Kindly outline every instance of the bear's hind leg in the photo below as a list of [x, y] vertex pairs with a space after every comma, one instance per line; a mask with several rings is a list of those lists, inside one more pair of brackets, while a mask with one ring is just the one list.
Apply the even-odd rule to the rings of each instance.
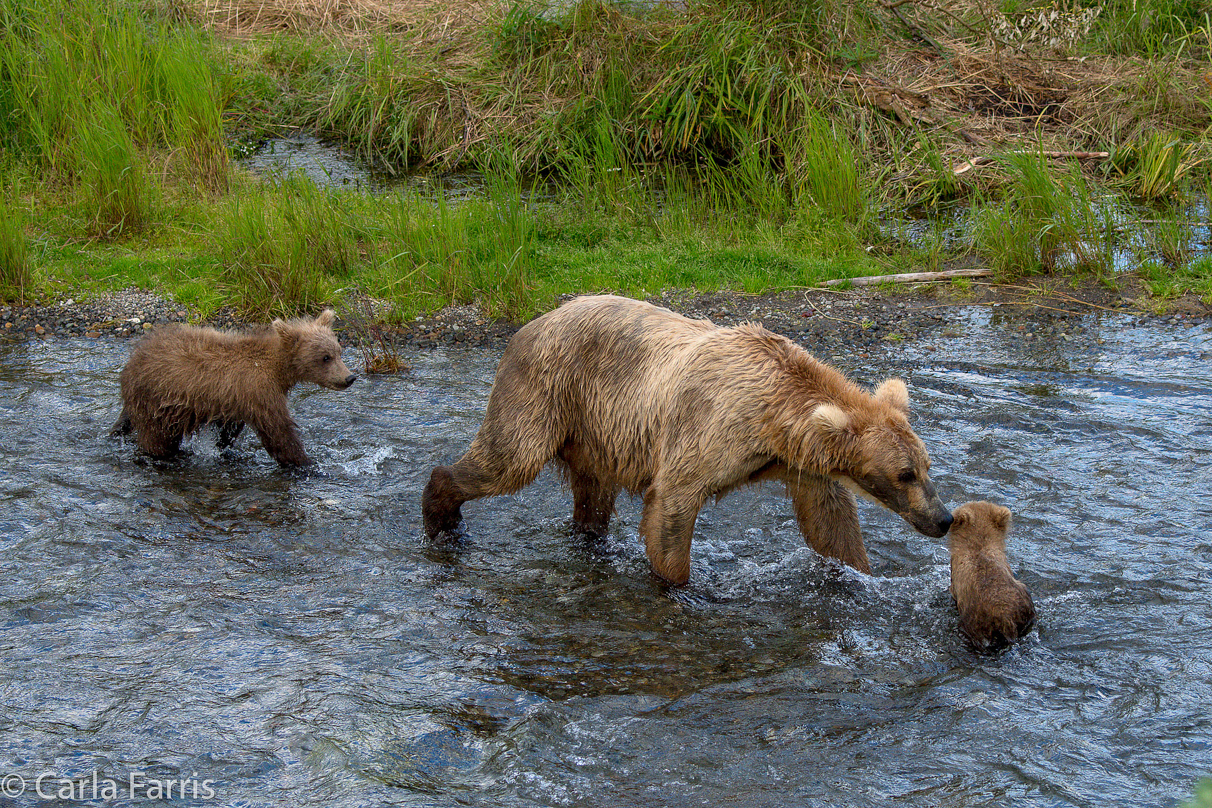
[[691, 542], [697, 515], [706, 497], [691, 495], [685, 492], [664, 493], [655, 482], [645, 493], [643, 511], [639, 531], [645, 541], [646, 551], [655, 573], [670, 584], [677, 585], [685, 584], [689, 578]]
[[581, 475], [571, 472], [570, 483], [574, 497], [573, 521], [576, 532], [601, 537], [606, 535], [619, 489], [605, 484], [595, 477], [588, 475]]
[[575, 532], [600, 537], [605, 537], [620, 488], [609, 484], [593, 473], [593, 467], [579, 444], [569, 442], [560, 450], [559, 457], [567, 465], [568, 481], [574, 497], [573, 519]]
[[820, 475], [798, 474], [793, 470], [788, 472], [787, 489], [792, 501], [800, 530], [807, 543], [821, 555], [836, 559], [864, 573], [871, 571], [861, 532], [854, 495], [841, 484]]

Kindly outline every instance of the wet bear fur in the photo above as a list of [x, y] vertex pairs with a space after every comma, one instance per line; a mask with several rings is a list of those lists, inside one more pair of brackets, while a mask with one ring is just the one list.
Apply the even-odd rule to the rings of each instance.
[[644, 302], [613, 296], [581, 297], [528, 323], [511, 340], [502, 356], [481, 428], [463, 457], [451, 466], [436, 466], [422, 496], [423, 523], [430, 538], [459, 527], [462, 503], [484, 496], [515, 492], [529, 484], [552, 459], [566, 472], [574, 499], [573, 518], [578, 531], [603, 535], [621, 489], [644, 495], [640, 528], [654, 572], [671, 584], [688, 580], [691, 540], [697, 514], [705, 501], [748, 483], [775, 479], [786, 485], [802, 535], [817, 552], [869, 572], [852, 488], [899, 514], [920, 532], [937, 538], [945, 534], [952, 520], [930, 481], [928, 452], [908, 423], [908, 396], [904, 382], [891, 378], [869, 394], [789, 340], [752, 323], [723, 329], [706, 320], [693, 320]]
[[222, 448], [234, 441], [246, 424], [256, 432], [268, 453], [283, 466], [310, 465], [287, 405], [287, 394], [296, 383], [307, 381], [335, 390], [347, 389], [356, 379], [341, 359], [341, 347], [331, 328], [334, 313], [327, 309], [314, 319], [275, 320], [270, 326], [244, 333], [174, 324], [157, 327], [138, 343], [120, 375], [123, 409], [112, 435], [135, 433], [138, 445], [151, 456], [163, 458], [175, 455], [183, 437], [212, 422], [219, 427], [218, 443]]
[[988, 652], [1000, 650], [1023, 636], [1035, 620], [1035, 609], [1027, 588], [1013, 576], [1005, 551], [1005, 540], [1012, 522], [1011, 512], [1006, 508], [989, 502], [980, 501], [966, 503], [954, 509], [949, 538], [951, 557], [951, 593], [955, 600], [960, 617], [960, 629], [977, 650]]

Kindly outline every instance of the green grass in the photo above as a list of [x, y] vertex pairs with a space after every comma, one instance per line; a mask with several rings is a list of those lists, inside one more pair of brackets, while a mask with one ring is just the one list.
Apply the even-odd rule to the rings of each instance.
[[32, 263], [28, 241], [25, 231], [25, 214], [18, 208], [0, 195], [0, 300], [16, 302], [24, 302], [27, 292], [31, 291], [33, 282]]
[[[904, 43], [905, 32], [875, 0], [694, 0], [683, 9], [583, 0], [557, 12], [516, 2], [493, 24], [443, 40], [441, 48], [411, 31], [356, 37], [273, 34], [225, 40], [131, 0], [0, 0], [0, 194], [8, 208], [0, 238], [6, 287], [21, 295], [62, 294], [136, 284], [166, 290], [207, 310], [230, 304], [258, 318], [313, 310], [356, 289], [391, 301], [401, 316], [450, 303], [474, 303], [490, 313], [521, 319], [552, 305], [558, 294], [609, 290], [643, 295], [671, 287], [757, 291], [803, 286], [836, 277], [938, 267], [971, 251], [1009, 277], [1030, 273], [1089, 273], [1108, 280], [1124, 250], [1136, 249], [1159, 296], [1202, 289], [1212, 271], [1194, 254], [1191, 224], [1168, 212], [1152, 230], [1131, 224], [1131, 202], [1185, 211], [1210, 182], [1207, 141], [1212, 105], [1178, 78], [1177, 60], [1206, 65], [1212, 40], [1207, 15], [1182, 0], [1138, 0], [1108, 4], [1079, 50], [1155, 58], [1107, 93], [1112, 102], [1083, 136], [1115, 153], [1103, 174], [1028, 154], [1011, 142], [999, 164], [956, 178], [953, 123], [916, 127], [863, 103], [838, 82], [844, 72]], [[457, 203], [413, 192], [379, 197], [319, 189], [299, 178], [261, 185], [232, 175], [226, 147], [299, 126], [342, 141], [368, 163], [390, 170], [468, 168], [487, 177], [483, 194]], [[965, 206], [970, 237], [899, 238], [878, 222], [909, 207], [936, 214]], [[922, 28], [981, 43], [981, 20], [938, 17]]]

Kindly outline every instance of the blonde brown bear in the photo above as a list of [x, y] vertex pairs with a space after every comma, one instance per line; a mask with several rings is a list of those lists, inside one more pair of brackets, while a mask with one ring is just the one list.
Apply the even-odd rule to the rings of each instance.
[[949, 540], [951, 556], [951, 592], [956, 602], [960, 617], [960, 628], [979, 651], [995, 651], [1022, 637], [1035, 620], [1035, 608], [1026, 587], [1013, 577], [1005, 551], [1005, 539], [1011, 524], [1011, 513], [1007, 508], [988, 502], [978, 501], [963, 504], [954, 510]]
[[924, 535], [942, 537], [952, 520], [931, 484], [927, 451], [908, 423], [908, 398], [905, 383], [891, 378], [869, 394], [789, 340], [751, 323], [725, 329], [629, 298], [601, 296], [579, 298], [527, 324], [512, 338], [501, 359], [482, 426], [467, 452], [456, 464], [434, 468], [422, 499], [424, 525], [430, 538], [458, 527], [464, 501], [523, 489], [553, 458], [565, 469], [574, 499], [574, 521], [580, 531], [604, 534], [620, 489], [644, 493], [640, 531], [655, 573], [674, 585], [688, 581], [693, 524], [703, 503], [742, 485], [768, 479], [784, 482], [804, 538], [817, 551], [866, 572], [869, 568], [852, 488], [899, 514]]
[[114, 435], [136, 433], [139, 446], [155, 458], [174, 455], [183, 437], [211, 422], [219, 425], [219, 446], [229, 445], [247, 424], [252, 427], [271, 456], [283, 465], [298, 466], [310, 464], [287, 406], [287, 394], [295, 384], [306, 380], [336, 391], [348, 388], [356, 379], [341, 359], [341, 348], [331, 328], [334, 313], [327, 309], [314, 319], [276, 320], [269, 327], [245, 334], [176, 324], [157, 327], [136, 346], [120, 377], [123, 411], [113, 430]]

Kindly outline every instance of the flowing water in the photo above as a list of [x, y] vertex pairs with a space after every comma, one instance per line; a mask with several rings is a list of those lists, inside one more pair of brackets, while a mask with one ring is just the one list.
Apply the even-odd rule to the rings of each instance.
[[167, 783], [177, 805], [284, 806], [1101, 806], [1174, 806], [1212, 766], [1212, 325], [1140, 325], [1123, 315], [1089, 316], [1060, 336], [982, 308], [960, 312], [945, 336], [830, 360], [867, 385], [895, 372], [910, 380], [917, 429], [932, 451], [935, 481], [946, 502], [993, 498], [1016, 512], [1008, 553], [1040, 612], [1029, 638], [1000, 656], [977, 656], [958, 635], [946, 547], [872, 505], [859, 506], [874, 570], [870, 577], [827, 563], [801, 544], [788, 503], [775, 487], [743, 490], [705, 509], [697, 525], [691, 583], [671, 591], [652, 579], [636, 533], [640, 503], [623, 496], [609, 536], [594, 544], [569, 535], [570, 498], [550, 472], [520, 495], [467, 504], [465, 540], [433, 545], [422, 538], [418, 498], [431, 466], [457, 458], [479, 425], [498, 355], [476, 350], [411, 354], [411, 374], [364, 379], [344, 393], [300, 387], [291, 401], [315, 470], [281, 472], [248, 435], [225, 453], [204, 433], [174, 462], [154, 462], [105, 434], [117, 413], [117, 375], [131, 346], [120, 341], [61, 339], [0, 345], [0, 648], [0, 805], [144, 805]]

